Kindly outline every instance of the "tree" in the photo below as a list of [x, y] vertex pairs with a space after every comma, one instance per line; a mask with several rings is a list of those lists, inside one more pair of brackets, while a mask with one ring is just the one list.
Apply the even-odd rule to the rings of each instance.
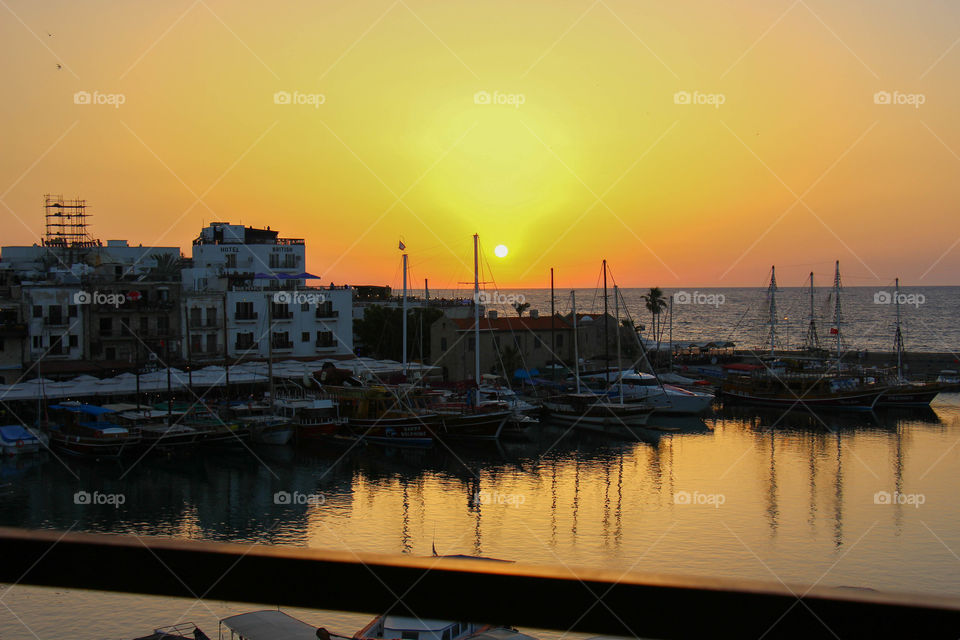
[[642, 298], [645, 302], [646, 309], [651, 313], [651, 333], [657, 345], [657, 355], [659, 355], [659, 347], [663, 329], [662, 325], [661, 314], [668, 306], [667, 302], [662, 290], [658, 287], [652, 287], [647, 294], [643, 294]]
[[517, 302], [512, 305], [515, 310], [517, 311], [518, 317], [522, 317], [524, 312], [531, 306], [530, 303], [524, 302]]
[[[398, 360], [402, 359], [402, 330], [403, 312], [400, 308], [377, 305], [365, 306], [363, 318], [354, 321], [354, 335], [356, 343], [362, 346], [365, 354], [378, 358]], [[419, 347], [421, 319], [422, 314], [423, 340], [423, 351], [427, 359], [430, 348], [430, 330], [433, 323], [444, 314], [437, 308], [416, 308], [408, 310], [407, 334], [408, 360], [418, 359], [420, 351]]]
[[183, 262], [180, 257], [175, 257], [170, 254], [159, 254], [152, 256], [156, 264], [151, 269], [151, 275], [154, 279], [162, 281], [171, 281], [176, 280], [179, 273], [183, 267]]

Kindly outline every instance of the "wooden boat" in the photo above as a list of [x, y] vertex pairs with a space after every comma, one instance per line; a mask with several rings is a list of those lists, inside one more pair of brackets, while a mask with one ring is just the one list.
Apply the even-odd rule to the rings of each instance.
[[249, 431], [252, 441], [259, 444], [286, 445], [292, 440], [294, 433], [294, 426], [288, 418], [273, 411], [273, 407], [269, 404], [263, 403], [244, 403], [232, 405], [227, 412], [232, 421]]
[[[241, 640], [315, 640], [319, 637], [317, 628], [278, 610], [263, 610], [230, 616], [221, 620], [217, 637]], [[224, 627], [228, 631], [228, 635], [224, 633]]]
[[304, 398], [278, 398], [274, 405], [275, 411], [286, 418], [294, 426], [294, 439], [299, 444], [320, 443], [342, 438], [345, 430], [345, 421], [339, 417], [337, 404], [333, 400], [327, 399], [311, 399]]
[[751, 374], [730, 376], [721, 386], [720, 392], [725, 401], [766, 406], [861, 411], [870, 411], [876, 406], [882, 395], [889, 391], [890, 387], [877, 383], [868, 377], [861, 378], [856, 376], [810, 372], [798, 373], [779, 370], [775, 373], [762, 369]]
[[195, 429], [177, 422], [167, 423], [171, 417], [178, 420], [185, 414], [181, 411], [172, 412], [170, 416], [164, 411], [132, 404], [110, 404], [102, 406], [115, 412], [107, 416], [108, 420], [131, 431], [140, 433], [141, 437], [138, 448], [144, 451], [162, 451], [196, 444], [202, 435]]
[[67, 454], [100, 458], [118, 457], [125, 453], [132, 452], [141, 439], [140, 433], [106, 420], [104, 416], [114, 413], [108, 409], [76, 402], [65, 402], [47, 407], [54, 415], [46, 425], [49, 435], [51, 447]]
[[560, 396], [544, 401], [544, 407], [550, 420], [565, 424], [569, 424], [581, 429], [608, 433], [612, 430], [624, 429], [626, 435], [630, 427], [641, 427], [646, 424], [654, 409], [652, 405], [637, 402], [625, 403], [614, 402], [604, 397], [589, 393], [575, 393]]
[[436, 434], [439, 438], [498, 440], [508, 422], [514, 418], [515, 412], [501, 403], [485, 403], [474, 406], [464, 403], [444, 403], [432, 405], [433, 410], [440, 416], [442, 423], [442, 430]]
[[434, 435], [442, 425], [440, 416], [431, 411], [411, 408], [409, 403], [398, 392], [382, 387], [359, 387], [323, 386], [320, 397], [337, 402], [342, 417], [346, 418], [346, 428], [351, 437], [373, 443], [402, 447], [432, 447]]

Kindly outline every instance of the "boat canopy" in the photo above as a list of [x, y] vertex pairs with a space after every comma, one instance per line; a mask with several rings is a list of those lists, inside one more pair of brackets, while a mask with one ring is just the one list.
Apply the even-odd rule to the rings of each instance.
[[222, 624], [246, 640], [316, 640], [316, 628], [281, 611], [275, 610], [264, 610], [232, 616], [221, 620]]
[[0, 426], [0, 443], [5, 444], [14, 444], [20, 441], [27, 443], [32, 443], [38, 441], [37, 437], [31, 433], [21, 425], [8, 425], [4, 426]]
[[94, 405], [78, 403], [64, 403], [62, 404], [52, 405], [48, 408], [55, 410], [65, 410], [77, 413], [84, 413], [82, 414], [97, 416], [115, 412], [111, 409]]

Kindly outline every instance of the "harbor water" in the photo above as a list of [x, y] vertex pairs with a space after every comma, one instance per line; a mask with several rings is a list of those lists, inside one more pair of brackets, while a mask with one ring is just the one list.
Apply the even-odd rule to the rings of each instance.
[[[42, 455], [2, 461], [0, 525], [429, 556], [434, 546], [439, 554], [470, 554], [531, 563], [893, 590], [960, 596], [960, 497], [955, 490], [960, 461], [960, 394], [941, 394], [929, 409], [840, 415], [725, 408], [703, 418], [651, 418], [651, 424], [665, 429], [626, 442], [545, 425], [529, 441], [423, 450], [267, 447], [199, 451], [118, 462], [90, 462]], [[131, 638], [162, 626], [189, 619], [214, 636], [219, 617], [256, 608], [250, 605], [16, 586], [3, 587], [0, 627], [4, 639], [67, 637], [80, 639]], [[371, 615], [290, 610], [297, 617], [348, 635], [358, 630]], [[167, 571], [158, 564], [143, 571]]]

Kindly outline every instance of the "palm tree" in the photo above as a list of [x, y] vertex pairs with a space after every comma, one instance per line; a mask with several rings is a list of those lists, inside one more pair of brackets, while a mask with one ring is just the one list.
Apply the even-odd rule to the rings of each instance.
[[659, 352], [660, 339], [662, 335], [662, 323], [660, 320], [660, 314], [668, 305], [662, 290], [658, 287], [652, 287], [648, 293], [641, 296], [645, 302], [646, 309], [651, 313], [652, 322], [651, 325], [651, 331], [657, 345], [657, 356]]
[[152, 256], [156, 264], [151, 270], [152, 276], [158, 280], [164, 281], [175, 280], [180, 271], [183, 267], [183, 260], [179, 257], [175, 257], [170, 254], [157, 254]]
[[518, 314], [518, 317], [522, 317], [523, 313], [531, 306], [530, 303], [524, 302], [517, 302], [512, 305]]

